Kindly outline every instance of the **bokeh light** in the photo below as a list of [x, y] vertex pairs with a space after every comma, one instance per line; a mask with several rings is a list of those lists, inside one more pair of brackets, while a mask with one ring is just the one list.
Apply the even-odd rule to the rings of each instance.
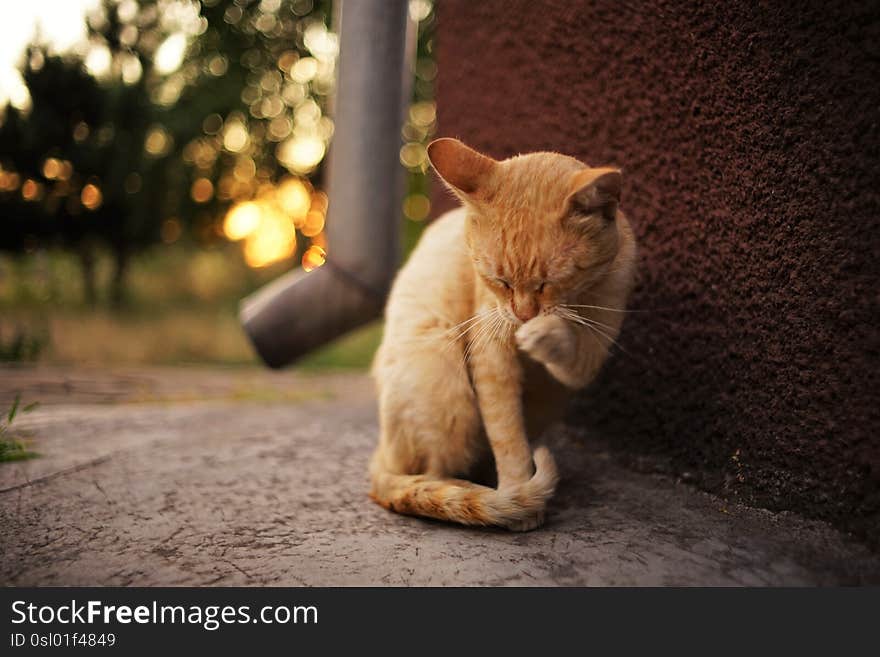
[[[246, 262], [252, 267], [261, 267], [290, 257], [296, 252], [296, 232], [298, 228], [304, 237], [313, 237], [312, 245], [324, 246], [323, 231], [328, 198], [321, 192], [313, 192], [310, 184], [301, 178], [288, 176], [277, 185], [262, 184], [255, 198], [235, 204], [226, 215], [223, 224], [223, 234], [231, 241], [244, 240], [244, 253]], [[317, 264], [317, 251], [311, 256]]]
[[156, 123], [148, 130], [145, 141], [144, 146], [145, 151], [152, 157], [161, 157], [167, 155], [173, 146], [173, 139], [164, 127]]
[[182, 63], [187, 43], [186, 36], [181, 33], [176, 33], [171, 35], [163, 41], [156, 52], [154, 60], [156, 70], [162, 74], [168, 74], [177, 70]]
[[20, 177], [18, 173], [11, 171], [6, 171], [0, 168], [0, 191], [5, 192], [11, 192], [17, 190], [20, 184]]
[[326, 260], [326, 252], [322, 247], [313, 244], [303, 254], [301, 262], [303, 268], [307, 273], [323, 265]]
[[261, 218], [260, 207], [254, 202], [246, 202], [233, 206], [227, 214], [224, 221], [224, 232], [227, 238], [233, 241], [241, 240], [245, 238], [257, 229], [260, 224]]
[[285, 141], [278, 147], [277, 156], [280, 162], [291, 171], [303, 174], [310, 172], [321, 162], [325, 153], [325, 144], [319, 137], [299, 137], [295, 136]]
[[256, 165], [254, 161], [251, 157], [245, 155], [237, 158], [233, 171], [233, 176], [237, 181], [245, 183], [250, 181], [256, 176]]
[[295, 228], [291, 220], [268, 205], [263, 205], [260, 210], [260, 219], [258, 229], [252, 232], [245, 240], [244, 254], [247, 264], [252, 267], [262, 267], [291, 256], [295, 252], [296, 246]]
[[410, 0], [409, 5], [409, 10], [410, 18], [415, 21], [418, 22], [425, 20], [429, 15], [432, 10], [432, 2], [429, 0]]
[[410, 107], [409, 114], [409, 118], [412, 123], [421, 127], [428, 127], [433, 125], [436, 119], [436, 107], [434, 102], [423, 101], [415, 103]]
[[102, 193], [99, 187], [93, 183], [87, 183], [82, 189], [80, 196], [81, 203], [86, 208], [90, 210], [94, 210], [101, 206], [103, 199]]
[[221, 55], [215, 55], [208, 61], [207, 69], [210, 74], [216, 77], [224, 76], [228, 69], [228, 59]]
[[307, 186], [300, 180], [296, 178], [288, 178], [283, 181], [279, 187], [277, 196], [279, 204], [286, 215], [296, 224], [300, 222], [308, 214], [311, 204], [311, 195]]
[[95, 77], [100, 79], [106, 77], [111, 70], [112, 62], [112, 54], [110, 50], [106, 45], [101, 44], [99, 45], [93, 45], [90, 49], [85, 59], [85, 66], [88, 72]]
[[429, 198], [422, 194], [411, 194], [405, 200], [403, 206], [404, 215], [409, 219], [415, 221], [421, 221], [427, 218], [430, 212], [431, 206]]
[[290, 71], [290, 77], [294, 82], [303, 83], [308, 83], [314, 78], [318, 71], [318, 61], [310, 57], [305, 57], [298, 60], [293, 66]]
[[411, 169], [415, 169], [423, 167], [427, 161], [427, 153], [425, 147], [422, 143], [414, 142], [410, 142], [403, 145], [400, 150], [400, 160], [403, 165]]
[[229, 151], [236, 153], [242, 151], [247, 146], [249, 139], [249, 134], [244, 124], [239, 120], [232, 120], [225, 125], [223, 146]]
[[300, 228], [302, 234], [308, 237], [311, 237], [321, 233], [324, 227], [325, 217], [324, 213], [316, 210], [311, 210], [306, 215], [305, 220]]
[[129, 85], [136, 84], [140, 79], [143, 73], [143, 69], [139, 59], [134, 55], [127, 55], [121, 58], [121, 73], [123, 82]]
[[29, 178], [21, 185], [21, 194], [23, 199], [27, 201], [37, 201], [41, 196], [41, 185], [34, 180]]
[[88, 138], [90, 132], [89, 125], [82, 121], [77, 123], [73, 131], [73, 137], [76, 142], [80, 143], [84, 141]]
[[195, 180], [191, 187], [191, 198], [197, 203], [205, 203], [213, 197], [214, 190], [212, 182], [208, 179], [203, 177]]
[[136, 0], [121, 0], [117, 9], [117, 15], [120, 21], [128, 23], [135, 19], [138, 11], [138, 6]]
[[309, 51], [314, 55], [316, 59], [324, 61], [331, 61], [337, 56], [339, 48], [338, 40], [338, 36], [328, 31], [326, 27], [322, 22], [312, 21], [305, 30], [303, 38], [304, 44]]
[[310, 209], [313, 210], [319, 211], [326, 214], [329, 207], [329, 198], [327, 194], [322, 191], [315, 191], [312, 195]]
[[43, 176], [48, 179], [53, 180], [60, 176], [62, 169], [61, 162], [55, 158], [47, 158], [44, 162], [42, 169]]

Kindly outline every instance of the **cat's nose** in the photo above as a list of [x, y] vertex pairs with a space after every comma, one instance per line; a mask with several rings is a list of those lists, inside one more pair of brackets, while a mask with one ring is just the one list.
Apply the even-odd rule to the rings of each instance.
[[539, 308], [538, 308], [537, 304], [525, 304], [521, 306], [515, 305], [512, 306], [513, 314], [522, 321], [525, 322], [537, 316]]

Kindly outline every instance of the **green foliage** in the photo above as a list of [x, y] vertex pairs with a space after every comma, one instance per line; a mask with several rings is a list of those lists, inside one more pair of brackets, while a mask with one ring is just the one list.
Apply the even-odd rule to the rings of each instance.
[[[254, 366], [259, 364], [235, 314], [242, 297], [284, 273], [290, 265], [282, 261], [257, 270], [246, 265], [237, 244], [227, 243], [199, 250], [189, 245], [157, 246], [132, 257], [126, 306], [120, 309], [91, 308], [81, 302], [81, 280], [75, 274], [76, 258], [62, 251], [50, 251], [41, 259], [17, 259], [0, 254], [0, 333], [6, 340], [17, 331], [41, 341], [38, 361], [57, 364], [122, 365], [208, 363], [231, 366]], [[368, 367], [380, 336], [380, 327], [372, 324], [311, 355], [301, 366], [308, 369], [334, 368], [361, 369]], [[111, 275], [112, 263], [109, 254], [99, 253], [96, 263], [97, 277], [102, 280]]]
[[21, 405], [21, 396], [19, 392], [15, 398], [12, 404], [5, 414], [5, 421], [0, 421], [0, 462], [16, 461], [35, 457], [36, 453], [29, 451], [21, 440], [12, 433], [11, 425], [19, 413], [27, 413], [33, 410], [38, 406], [38, 402], [31, 403], [23, 407]]
[[298, 367], [305, 370], [364, 370], [370, 367], [375, 353], [381, 341], [383, 328], [382, 322], [377, 321], [355, 330], [304, 358]]
[[0, 325], [0, 362], [25, 362], [37, 360], [47, 344], [48, 338], [46, 331], [42, 330], [35, 330], [21, 325], [13, 326], [7, 339], [2, 325]]

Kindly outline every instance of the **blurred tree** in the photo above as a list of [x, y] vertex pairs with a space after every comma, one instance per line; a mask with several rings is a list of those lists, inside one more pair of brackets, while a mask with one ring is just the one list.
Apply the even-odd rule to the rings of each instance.
[[160, 241], [173, 242], [181, 236], [182, 228], [179, 210], [181, 196], [188, 193], [180, 160], [180, 145], [188, 135], [175, 135], [167, 126], [175, 121], [175, 94], [167, 91], [168, 78], [182, 62], [187, 41], [205, 30], [205, 21], [199, 15], [199, 3], [190, 0], [104, 0], [101, 8], [87, 17], [90, 46], [84, 64], [100, 82], [101, 115], [86, 140], [98, 146], [90, 168], [101, 199], [95, 210], [101, 241], [111, 249], [114, 257], [114, 272], [110, 297], [115, 306], [123, 300], [125, 279], [131, 254]]
[[[221, 220], [230, 204], [270, 198], [286, 178], [308, 179], [316, 187], [321, 187], [323, 159], [333, 132], [333, 121], [327, 116], [329, 100], [335, 81], [335, 67], [338, 44], [335, 35], [328, 29], [331, 13], [330, 0], [263, 0], [259, 2], [224, 2], [203, 0], [201, 14], [207, 25], [203, 34], [193, 42], [176, 78], [185, 82], [176, 106], [174, 130], [182, 134], [197, 134], [185, 144], [182, 155], [189, 168], [191, 191], [186, 212], [194, 218], [193, 233], [202, 241], [222, 235]], [[251, 265], [270, 261], [250, 252], [246, 243], [245, 255]], [[259, 228], [247, 235], [247, 243], [260, 244]], [[203, 189], [214, 192], [206, 201], [195, 197]]]
[[160, 125], [164, 109], [150, 101], [154, 50], [176, 24], [162, 21], [157, 7], [161, 0], [138, 3], [105, 0], [102, 11], [89, 17], [90, 46], [84, 62], [75, 56], [49, 56], [45, 47], [36, 44], [27, 50], [22, 74], [30, 95], [30, 109], [26, 112], [7, 107], [0, 132], [0, 147], [7, 176], [14, 175], [20, 186], [5, 183], [0, 201], [11, 225], [4, 231], [1, 246], [12, 251], [35, 246], [59, 246], [77, 250], [82, 264], [86, 299], [93, 303], [97, 297], [94, 276], [94, 249], [98, 244], [108, 247], [115, 258], [110, 300], [116, 305], [122, 301], [127, 264], [132, 253], [155, 242], [161, 235], [162, 204], [175, 169], [163, 161], [173, 156], [172, 140]]
[[[51, 57], [45, 47], [34, 44], [22, 59], [22, 72], [31, 99], [29, 111], [6, 107], [0, 125], [0, 209], [5, 223], [0, 235], [0, 248], [18, 253], [38, 247], [56, 246], [77, 251], [82, 265], [87, 300], [94, 302], [98, 296], [94, 280], [95, 249], [110, 249], [115, 269], [109, 299], [121, 302], [130, 255], [151, 245], [186, 238], [204, 244], [223, 238], [223, 218], [230, 206], [268, 198], [291, 217], [275, 190], [308, 190], [309, 185], [284, 187], [291, 177], [320, 186], [323, 160], [334, 129], [328, 108], [334, 85], [338, 41], [330, 30], [331, 0], [105, 0], [88, 18], [88, 43], [76, 52]], [[406, 210], [408, 234], [416, 235], [429, 209], [425, 173], [427, 162], [424, 146], [435, 126], [431, 84], [436, 71], [432, 56], [433, 6], [431, 0], [411, 0], [411, 13], [420, 23], [414, 104], [405, 128], [401, 160], [412, 172]], [[309, 224], [304, 216], [296, 226], [313, 243], [320, 243], [326, 200], [314, 193], [304, 206], [320, 220]], [[267, 230], [262, 236], [252, 225], [249, 239], [257, 246], [271, 244], [278, 237]], [[273, 259], [248, 258], [252, 265], [266, 264]]]
[[333, 125], [324, 115], [334, 78], [336, 41], [327, 28], [329, 1], [267, 0], [260, 2], [220, 2], [216, 0], [107, 0], [88, 17], [89, 45], [80, 55], [50, 56], [44, 46], [32, 45], [22, 62], [23, 76], [31, 98], [28, 112], [6, 107], [0, 128], [0, 209], [6, 218], [0, 237], [1, 249], [19, 252], [42, 245], [76, 249], [82, 262], [87, 299], [95, 301], [94, 254], [97, 245], [111, 249], [115, 265], [110, 299], [115, 303], [122, 301], [125, 277], [131, 253], [158, 242], [174, 242], [186, 232], [201, 243], [219, 239], [222, 211], [234, 201], [252, 198], [265, 186], [276, 184], [286, 173], [317, 177]]
[[[226, 174], [235, 174], [234, 181], [245, 183], [276, 181], [287, 173], [317, 176], [332, 129], [332, 122], [326, 117], [328, 98], [335, 82], [336, 38], [328, 29], [330, 6], [329, 0], [269, 0], [233, 3], [203, 0], [202, 16], [206, 21], [206, 29], [188, 50], [180, 73], [188, 83], [177, 104], [179, 119], [193, 121], [188, 127], [203, 134], [189, 144], [192, 151], [184, 154], [197, 173], [213, 158], [218, 181]], [[231, 199], [226, 189], [218, 190], [221, 201]], [[248, 177], [247, 172], [255, 169], [256, 173]]]
[[90, 242], [99, 235], [99, 219], [94, 215], [80, 217], [83, 209], [78, 196], [83, 183], [80, 171], [88, 171], [97, 159], [93, 147], [77, 137], [76, 125], [96, 124], [101, 113], [101, 91], [95, 80], [81, 69], [78, 63], [47, 56], [43, 49], [35, 47], [28, 51], [24, 77], [30, 93], [32, 106], [27, 115], [12, 107], [8, 108], [0, 129], [0, 152], [4, 153], [0, 163], [4, 170], [0, 196], [5, 223], [0, 235], [0, 248], [13, 251], [26, 251], [39, 244], [52, 243], [76, 250], [82, 259], [86, 282], [86, 293], [92, 300], [95, 295]]

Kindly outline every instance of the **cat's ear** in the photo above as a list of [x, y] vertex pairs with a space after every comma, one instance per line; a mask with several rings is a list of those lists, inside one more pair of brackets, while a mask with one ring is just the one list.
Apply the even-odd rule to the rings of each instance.
[[620, 200], [622, 177], [620, 170], [613, 168], [588, 168], [573, 175], [571, 187], [573, 191], [567, 199], [567, 212], [586, 217], [599, 215], [608, 221], [614, 221]]
[[458, 140], [451, 138], [442, 138], [433, 141], [427, 146], [428, 157], [433, 168], [450, 188], [464, 198], [478, 199], [487, 195], [493, 173], [498, 162], [470, 148]]

